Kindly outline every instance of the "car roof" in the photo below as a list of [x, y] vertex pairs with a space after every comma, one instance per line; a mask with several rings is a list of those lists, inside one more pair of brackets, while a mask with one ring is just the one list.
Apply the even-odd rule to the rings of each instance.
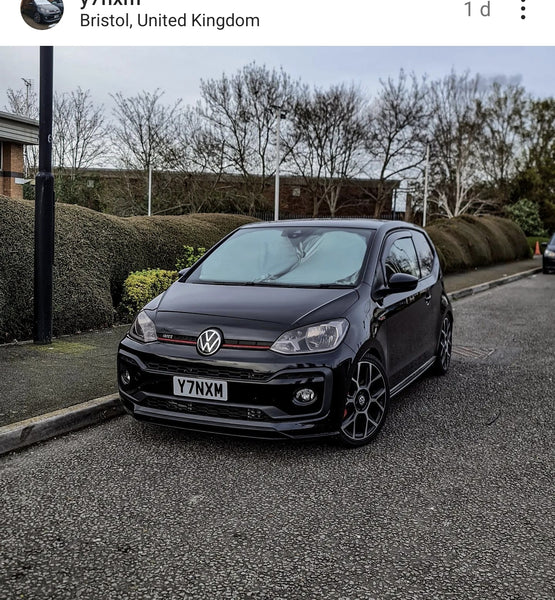
[[242, 226], [241, 229], [254, 228], [269, 228], [277, 226], [290, 227], [321, 227], [338, 229], [351, 228], [355, 228], [376, 230], [380, 229], [385, 230], [389, 230], [403, 228], [418, 230], [419, 228], [413, 224], [397, 220], [388, 220], [357, 218], [347, 219], [335, 219], [331, 218], [325, 219], [316, 218], [312, 219], [297, 219], [274, 221], [269, 221], [250, 223]]

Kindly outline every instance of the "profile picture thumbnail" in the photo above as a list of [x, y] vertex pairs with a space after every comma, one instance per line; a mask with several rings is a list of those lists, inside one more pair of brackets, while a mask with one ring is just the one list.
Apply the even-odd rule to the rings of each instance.
[[24, 20], [27, 24], [35, 29], [48, 29], [53, 27], [59, 22], [63, 15], [64, 9], [63, 0], [21, 0], [21, 14]]

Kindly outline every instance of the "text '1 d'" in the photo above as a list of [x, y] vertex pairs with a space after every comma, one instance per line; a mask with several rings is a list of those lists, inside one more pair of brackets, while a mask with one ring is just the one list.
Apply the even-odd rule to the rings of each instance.
[[469, 1], [464, 4], [467, 10], [467, 16], [479, 15], [483, 17], [489, 17], [491, 14], [491, 0], [486, 1], [488, 2], [483, 2]]

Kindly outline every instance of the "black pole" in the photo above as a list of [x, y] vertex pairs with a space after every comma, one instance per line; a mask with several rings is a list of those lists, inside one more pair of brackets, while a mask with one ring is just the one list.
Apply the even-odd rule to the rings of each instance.
[[36, 177], [35, 200], [35, 259], [34, 282], [34, 342], [38, 344], [49, 344], [52, 339], [52, 277], [54, 250], [54, 180], [52, 172], [52, 124], [53, 102], [53, 47], [40, 47], [40, 111], [39, 134], [39, 172]]

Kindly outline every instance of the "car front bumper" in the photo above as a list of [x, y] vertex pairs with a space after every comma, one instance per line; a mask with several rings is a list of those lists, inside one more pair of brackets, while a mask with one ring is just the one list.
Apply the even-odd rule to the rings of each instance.
[[57, 23], [59, 22], [61, 18], [61, 14], [60, 13], [52, 14], [39, 13], [42, 23], [49, 24]]
[[[345, 388], [352, 357], [349, 347], [343, 346], [332, 352], [302, 357], [283, 356], [267, 350], [221, 350], [216, 357], [201, 357], [194, 348], [163, 342], [144, 344], [127, 337], [121, 342], [118, 354], [118, 380], [120, 396], [124, 408], [136, 419], [185, 429], [269, 439], [317, 437], [336, 434], [339, 428], [341, 405], [333, 399], [345, 397]], [[175, 375], [227, 382], [228, 401], [198, 399], [173, 395], [173, 379]], [[293, 401], [295, 393], [304, 387], [316, 391], [317, 400], [309, 406], [298, 406]], [[128, 385], [121, 382], [124, 369], [131, 377]]]

